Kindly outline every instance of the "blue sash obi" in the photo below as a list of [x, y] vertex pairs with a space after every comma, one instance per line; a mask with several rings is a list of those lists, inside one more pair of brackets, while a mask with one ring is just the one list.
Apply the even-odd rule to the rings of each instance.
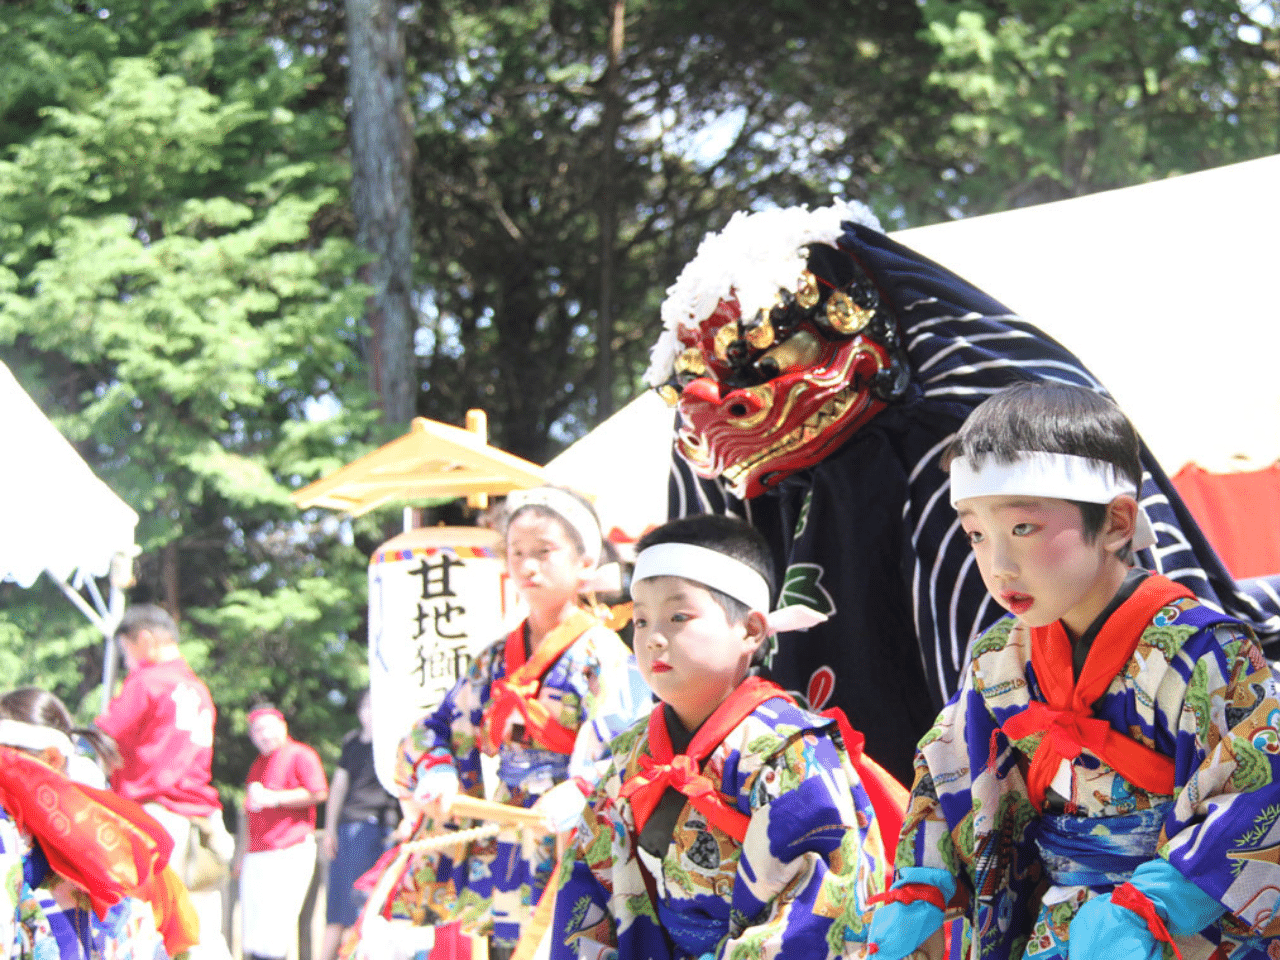
[[539, 784], [551, 785], [568, 779], [569, 756], [548, 750], [532, 747], [524, 750], [507, 750], [499, 753], [498, 778], [511, 790], [531, 790], [540, 793]]
[[1047, 814], [1042, 817], [1036, 843], [1047, 874], [1053, 884], [1061, 886], [1111, 887], [1127, 881], [1139, 865], [1155, 857], [1160, 833], [1173, 804], [1165, 803], [1153, 808], [1125, 815], [1108, 817], [1087, 817]]

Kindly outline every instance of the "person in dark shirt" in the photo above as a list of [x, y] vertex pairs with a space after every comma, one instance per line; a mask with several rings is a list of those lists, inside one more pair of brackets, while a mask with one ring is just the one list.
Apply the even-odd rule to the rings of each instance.
[[344, 737], [338, 767], [333, 774], [326, 811], [322, 853], [329, 862], [329, 872], [326, 914], [327, 922], [320, 960], [335, 960], [345, 929], [355, 925], [359, 908], [353, 889], [354, 882], [373, 866], [386, 847], [388, 838], [399, 816], [399, 802], [378, 782], [374, 765], [369, 694], [367, 689], [360, 698], [357, 714], [361, 726]]

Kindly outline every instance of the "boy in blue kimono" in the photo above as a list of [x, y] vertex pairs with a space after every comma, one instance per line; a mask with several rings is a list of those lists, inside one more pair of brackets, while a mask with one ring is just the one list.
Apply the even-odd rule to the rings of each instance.
[[870, 794], [886, 786], [879, 778], [865, 788], [861, 770], [885, 777], [833, 723], [803, 710], [778, 686], [753, 675], [753, 667], [773, 629], [798, 608], [768, 614], [773, 586], [769, 550], [758, 532], [735, 518], [707, 515], [673, 521], [642, 537], [632, 580], [636, 653], [641, 672], [661, 702], [650, 716], [610, 744], [613, 762], [578, 830], [576, 856], [563, 867], [551, 940], [552, 958], [707, 958], [834, 957], [860, 951], [865, 939], [862, 917], [871, 896], [883, 889], [887, 851]]
[[1184, 587], [1131, 566], [1131, 551], [1152, 545], [1152, 533], [1135, 495], [1141, 484], [1140, 442], [1128, 419], [1106, 399], [1080, 387], [1043, 383], [1012, 386], [976, 408], [948, 450], [952, 501], [990, 595], [1010, 613], [974, 641], [961, 687], [920, 743], [912, 801], [896, 856], [896, 881], [873, 917], [869, 941], [881, 960], [896, 960], [923, 946], [931, 957], [940, 953], [938, 931], [948, 910], [968, 918], [969, 957], [1104, 960], [1273, 957], [1280, 841], [1280, 701], [1267, 662], [1247, 626], [1200, 604]]

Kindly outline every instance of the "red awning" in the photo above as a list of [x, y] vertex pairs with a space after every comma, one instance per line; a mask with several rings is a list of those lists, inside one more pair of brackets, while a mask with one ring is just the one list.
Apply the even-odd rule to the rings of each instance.
[[1256, 471], [1218, 474], [1209, 472], [1193, 464], [1188, 464], [1172, 477], [1172, 481], [1209, 541], [1234, 577], [1243, 578], [1280, 574], [1280, 463]]

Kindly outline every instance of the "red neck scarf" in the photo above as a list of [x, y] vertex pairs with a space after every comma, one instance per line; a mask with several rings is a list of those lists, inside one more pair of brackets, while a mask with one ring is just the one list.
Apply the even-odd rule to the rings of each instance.
[[1173, 790], [1174, 761], [1111, 727], [1107, 721], [1093, 717], [1092, 707], [1132, 658], [1142, 634], [1160, 609], [1176, 600], [1194, 597], [1188, 589], [1157, 574], [1145, 578], [1131, 596], [1108, 618], [1092, 644], [1078, 681], [1074, 681], [1071, 640], [1060, 622], [1032, 629], [1032, 665], [1046, 702], [1033, 701], [1001, 726], [1008, 737], [1017, 740], [1042, 731], [1045, 735], [1032, 756], [1027, 778], [1030, 799], [1038, 809], [1043, 807], [1046, 792], [1063, 759], [1074, 760], [1086, 749], [1126, 779], [1150, 793], [1168, 794]]
[[499, 752], [508, 720], [517, 711], [537, 744], [546, 749], [566, 755], [571, 754], [577, 734], [554, 719], [546, 706], [537, 699], [543, 677], [560, 657], [586, 632], [598, 622], [591, 614], [577, 608], [544, 638], [532, 655], [526, 660], [523, 623], [508, 635], [504, 648], [505, 676], [492, 684], [489, 703], [484, 712], [480, 729], [480, 748], [491, 757]]
[[781, 687], [754, 675], [741, 684], [704, 722], [695, 735], [685, 754], [675, 755], [666, 723], [663, 704], [658, 704], [651, 713], [648, 724], [648, 754], [640, 757], [641, 771], [625, 782], [620, 792], [620, 797], [631, 801], [637, 835], [641, 832], [668, 787], [672, 787], [689, 798], [690, 803], [707, 817], [709, 822], [739, 842], [745, 838], [749, 818], [724, 799], [713, 782], [701, 773], [702, 764], [733, 730], [763, 702], [776, 698], [791, 699]]
[[36, 838], [53, 871], [86, 892], [98, 917], [103, 918], [109, 908], [147, 884], [164, 869], [172, 849], [172, 840], [162, 827], [136, 804], [106, 791], [77, 784], [24, 752], [0, 746], [0, 803], [16, 824]]

